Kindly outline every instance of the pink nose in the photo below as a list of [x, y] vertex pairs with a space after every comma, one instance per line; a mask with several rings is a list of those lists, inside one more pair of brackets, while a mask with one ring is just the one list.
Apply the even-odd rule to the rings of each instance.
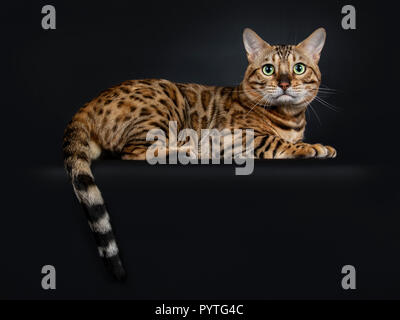
[[279, 84], [279, 88], [280, 86], [283, 90], [287, 90], [290, 85], [288, 82], [280, 82]]

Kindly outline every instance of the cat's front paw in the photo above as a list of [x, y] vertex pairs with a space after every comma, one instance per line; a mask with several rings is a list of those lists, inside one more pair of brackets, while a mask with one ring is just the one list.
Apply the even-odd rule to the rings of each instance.
[[297, 158], [317, 158], [321, 159], [330, 158], [335, 158], [337, 153], [336, 152], [336, 151], [333, 147], [325, 145], [319, 144], [309, 144], [304, 143], [296, 145], [296, 148], [294, 152], [294, 156]]
[[328, 158], [336, 158], [337, 154], [337, 153], [336, 149], [331, 146], [326, 146], [324, 147], [328, 149], [327, 159]]
[[337, 153], [335, 149], [333, 147], [326, 145], [318, 144], [314, 144], [309, 146], [315, 150], [315, 154], [314, 157], [323, 159], [326, 158], [335, 158]]

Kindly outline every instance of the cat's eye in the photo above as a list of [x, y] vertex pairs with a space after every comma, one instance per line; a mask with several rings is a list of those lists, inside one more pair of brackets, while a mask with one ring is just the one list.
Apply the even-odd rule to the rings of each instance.
[[299, 75], [303, 74], [306, 70], [306, 66], [302, 63], [297, 63], [294, 67], [294, 73], [298, 75]]
[[265, 65], [262, 69], [263, 73], [268, 76], [271, 76], [274, 72], [275, 70], [273, 65], [269, 64]]

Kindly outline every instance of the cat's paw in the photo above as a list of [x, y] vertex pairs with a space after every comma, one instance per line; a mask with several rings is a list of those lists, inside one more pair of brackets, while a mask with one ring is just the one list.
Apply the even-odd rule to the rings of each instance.
[[333, 147], [329, 146], [325, 146], [321, 144], [312, 144], [300, 143], [295, 146], [295, 151], [294, 149], [293, 156], [296, 158], [320, 158], [318, 159], [332, 158], [336, 157], [336, 151]]
[[326, 145], [318, 144], [314, 144], [310, 146], [316, 151], [314, 158], [335, 158], [337, 153], [335, 149], [333, 147]]
[[331, 146], [326, 145], [325, 147], [328, 151], [327, 157], [325, 158], [336, 158], [337, 154], [337, 153], [336, 149]]

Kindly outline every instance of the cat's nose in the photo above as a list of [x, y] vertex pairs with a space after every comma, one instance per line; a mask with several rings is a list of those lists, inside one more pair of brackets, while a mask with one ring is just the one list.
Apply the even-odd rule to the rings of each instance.
[[279, 82], [279, 84], [278, 84], [280, 88], [281, 88], [285, 91], [289, 88], [290, 84], [290, 83], [286, 81], [281, 81], [283, 82]]

